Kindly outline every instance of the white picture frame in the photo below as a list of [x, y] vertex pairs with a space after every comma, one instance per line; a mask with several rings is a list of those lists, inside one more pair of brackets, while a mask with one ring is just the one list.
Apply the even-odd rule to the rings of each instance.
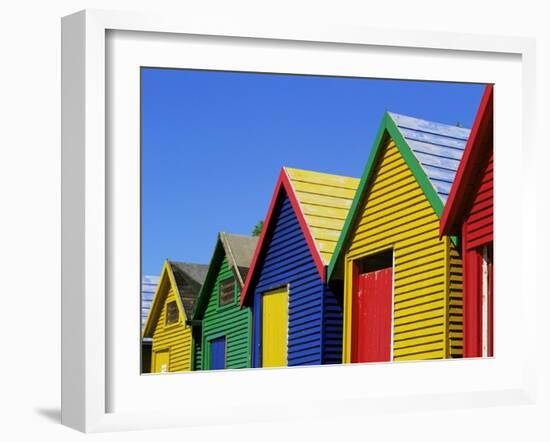
[[[108, 33], [153, 33], [157, 36], [214, 36], [231, 41], [244, 40], [275, 45], [281, 44], [290, 49], [295, 45], [329, 45], [331, 50], [350, 48], [374, 48], [379, 51], [400, 48], [402, 58], [407, 50], [428, 50], [436, 58], [448, 53], [467, 54], [480, 60], [492, 53], [519, 59], [521, 79], [519, 140], [523, 171], [529, 170], [534, 161], [535, 63], [535, 41], [527, 38], [386, 30], [329, 25], [318, 26], [309, 24], [298, 27], [284, 24], [209, 21], [191, 17], [174, 17], [138, 13], [86, 10], [62, 19], [62, 424], [86, 432], [208, 424], [211, 418], [205, 415], [206, 399], [199, 397], [192, 410], [181, 407], [113, 407], [110, 396], [115, 387], [112, 374], [113, 348], [109, 342], [115, 318], [111, 310], [109, 266], [113, 231], [111, 227], [114, 197], [110, 193], [108, 143], [112, 141], [105, 125], [112, 116], [108, 107], [109, 80], [108, 55]], [[521, 295], [518, 302], [522, 349], [513, 365], [504, 357], [495, 359], [458, 361], [454, 364], [436, 360], [429, 370], [445, 370], [449, 373], [462, 373], [463, 387], [443, 392], [437, 384], [424, 394], [406, 390], [404, 383], [393, 391], [360, 389], [350, 394], [350, 384], [361, 375], [391, 376], [397, 370], [426, 379], [428, 366], [421, 364], [381, 364], [277, 370], [248, 370], [163, 376], [142, 376], [145, 396], [156, 388], [161, 395], [177, 384], [193, 384], [217, 408], [212, 412], [223, 422], [243, 422], [328, 415], [334, 413], [335, 403], [340, 414], [363, 414], [382, 408], [390, 412], [423, 408], [447, 408], [494, 405], [501, 403], [533, 403], [535, 395], [535, 334], [536, 288], [534, 279], [528, 277], [527, 257], [535, 252], [535, 176], [524, 173], [521, 186], [515, 190], [523, 209], [505, 229], [520, 225], [519, 240], [514, 245], [520, 257], [522, 279], [517, 282]], [[287, 403], [273, 390], [269, 401], [262, 401], [254, 391], [267, 384], [280, 385], [291, 383], [298, 392], [307, 391], [312, 395], [302, 402], [293, 399]], [[342, 391], [331, 394], [316, 394], [316, 384], [306, 382], [320, 373], [330, 381], [342, 375], [346, 369]], [[240, 402], [250, 407], [248, 414], [239, 411], [239, 402], [231, 403], [236, 409], [228, 413], [227, 400], [245, 384], [249, 386]], [[487, 376], [491, 373], [507, 373], [502, 382], [482, 387], [482, 382], [475, 385], [476, 376]], [[219, 396], [206, 388], [213, 376], [221, 376], [225, 383]], [[499, 234], [497, 178], [497, 239]], [[498, 120], [499, 103], [497, 94], [495, 108]], [[498, 291], [498, 269], [495, 282]]]

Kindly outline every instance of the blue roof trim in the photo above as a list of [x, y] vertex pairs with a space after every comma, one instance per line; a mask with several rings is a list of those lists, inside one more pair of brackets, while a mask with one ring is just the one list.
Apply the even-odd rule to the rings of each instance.
[[403, 137], [411, 149], [443, 203], [446, 202], [470, 133], [469, 129], [420, 119], [388, 112]]

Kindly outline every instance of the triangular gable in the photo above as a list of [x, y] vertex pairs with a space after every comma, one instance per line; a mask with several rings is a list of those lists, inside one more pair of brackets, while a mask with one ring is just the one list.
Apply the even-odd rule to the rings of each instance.
[[201, 319], [208, 303], [208, 297], [216, 280], [219, 269], [225, 257], [237, 281], [241, 288], [243, 287], [245, 278], [249, 268], [253, 253], [256, 247], [257, 238], [242, 235], [228, 234], [224, 232], [219, 232], [214, 251], [208, 269], [205, 280], [197, 299], [193, 319]]
[[177, 295], [175, 296], [179, 311], [184, 323], [188, 318], [182, 303], [177, 284], [175, 278], [168, 260], [166, 260], [164, 264], [154, 296], [152, 304], [143, 331], [143, 337], [152, 337], [159, 316], [162, 310], [163, 304], [171, 287]]
[[359, 180], [352, 178], [288, 168], [283, 168], [277, 181], [267, 214], [241, 295], [241, 308], [247, 298], [251, 282], [255, 275], [260, 259], [267, 244], [267, 236], [272, 229], [275, 208], [285, 195], [288, 197], [322, 281], [326, 281], [326, 266], [329, 262], [346, 215], [343, 211], [348, 211]]
[[327, 271], [327, 279], [330, 279], [338, 263], [342, 258], [343, 251], [364, 198], [374, 173], [379, 155], [386, 143], [388, 137], [394, 141], [399, 151], [438, 217], [442, 215], [449, 180], [453, 179], [457, 169], [460, 158], [452, 158], [454, 151], [465, 147], [468, 129], [427, 121], [392, 113], [386, 112], [383, 118], [377, 134], [354, 199], [343, 228]]
[[465, 149], [463, 157], [456, 174], [456, 178], [451, 188], [448, 199], [441, 217], [440, 228], [440, 236], [447, 235], [457, 235], [460, 231], [461, 219], [467, 209], [469, 199], [463, 196], [471, 194], [471, 188], [479, 178], [478, 174], [479, 170], [480, 161], [484, 153], [484, 142], [488, 137], [492, 135], [493, 127], [493, 85], [487, 85], [479, 106], [469, 140]]

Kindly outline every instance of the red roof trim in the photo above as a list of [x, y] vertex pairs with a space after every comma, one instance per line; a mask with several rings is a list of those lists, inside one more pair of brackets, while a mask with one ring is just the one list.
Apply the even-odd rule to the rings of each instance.
[[278, 178], [275, 188], [265, 220], [251, 263], [250, 267], [240, 298], [240, 307], [242, 308], [249, 292], [252, 280], [254, 278], [260, 258], [266, 242], [267, 233], [270, 229], [272, 222], [275, 207], [277, 203], [283, 195], [283, 189], [290, 201], [295, 213], [321, 278], [324, 283], [326, 276], [326, 268], [303, 213], [290, 180], [284, 168], [283, 167]]
[[464, 214], [467, 209], [470, 195], [467, 189], [472, 186], [474, 181], [478, 178], [477, 171], [481, 155], [483, 152], [483, 141], [488, 130], [492, 130], [493, 108], [493, 85], [487, 85], [483, 94], [469, 138], [446, 203], [441, 217], [440, 226], [440, 237], [444, 235], [455, 235], [460, 233], [461, 220]]
[[309, 247], [314, 261], [323, 282], [326, 280], [326, 268], [324, 264], [319, 250], [311, 232], [308, 224], [303, 213], [289, 177], [284, 168], [283, 168], [282, 172], [285, 189], [293, 207], [307, 243]]

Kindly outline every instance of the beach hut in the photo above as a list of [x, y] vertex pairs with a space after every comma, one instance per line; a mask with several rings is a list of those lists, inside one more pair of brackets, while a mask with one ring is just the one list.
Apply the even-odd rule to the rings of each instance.
[[152, 339], [150, 373], [190, 371], [192, 366], [192, 328], [186, 321], [191, 318], [194, 305], [205, 277], [207, 269], [207, 265], [177, 262], [166, 260], [164, 264], [143, 331], [143, 339]]
[[[159, 277], [157, 276], [146, 275], [142, 277], [141, 294], [141, 333], [143, 330], [147, 317], [149, 313], [156, 288], [158, 284]], [[142, 373], [149, 373], [151, 368], [152, 338], [142, 338], [141, 357], [142, 362], [141, 365], [141, 369]]]
[[441, 218], [440, 235], [455, 235], [459, 237], [462, 245], [462, 257], [464, 288], [464, 357], [482, 357], [493, 356], [493, 180], [493, 85], [488, 85], [485, 90], [472, 130], [471, 134]]
[[344, 280], [344, 301], [343, 362], [371, 362], [397, 360], [414, 360], [457, 357], [462, 356], [462, 264], [455, 238], [439, 237], [439, 220], [462, 156], [470, 131], [460, 127], [436, 123], [393, 113], [385, 113], [371, 151], [357, 192], [328, 270], [330, 282]]
[[256, 244], [257, 237], [229, 234], [220, 231], [204, 284], [198, 297], [193, 318], [193, 325], [201, 332], [195, 337], [193, 346], [194, 356], [194, 369], [208, 370], [242, 368], [250, 368], [250, 355], [252, 316], [249, 309], [240, 309], [238, 300], [245, 280]]
[[331, 288], [326, 283], [326, 270], [357, 187], [359, 179], [288, 168], [283, 168], [279, 176], [241, 298], [241, 305], [253, 307], [253, 367], [269, 367], [332, 364], [341, 362], [342, 307], [337, 287]]

